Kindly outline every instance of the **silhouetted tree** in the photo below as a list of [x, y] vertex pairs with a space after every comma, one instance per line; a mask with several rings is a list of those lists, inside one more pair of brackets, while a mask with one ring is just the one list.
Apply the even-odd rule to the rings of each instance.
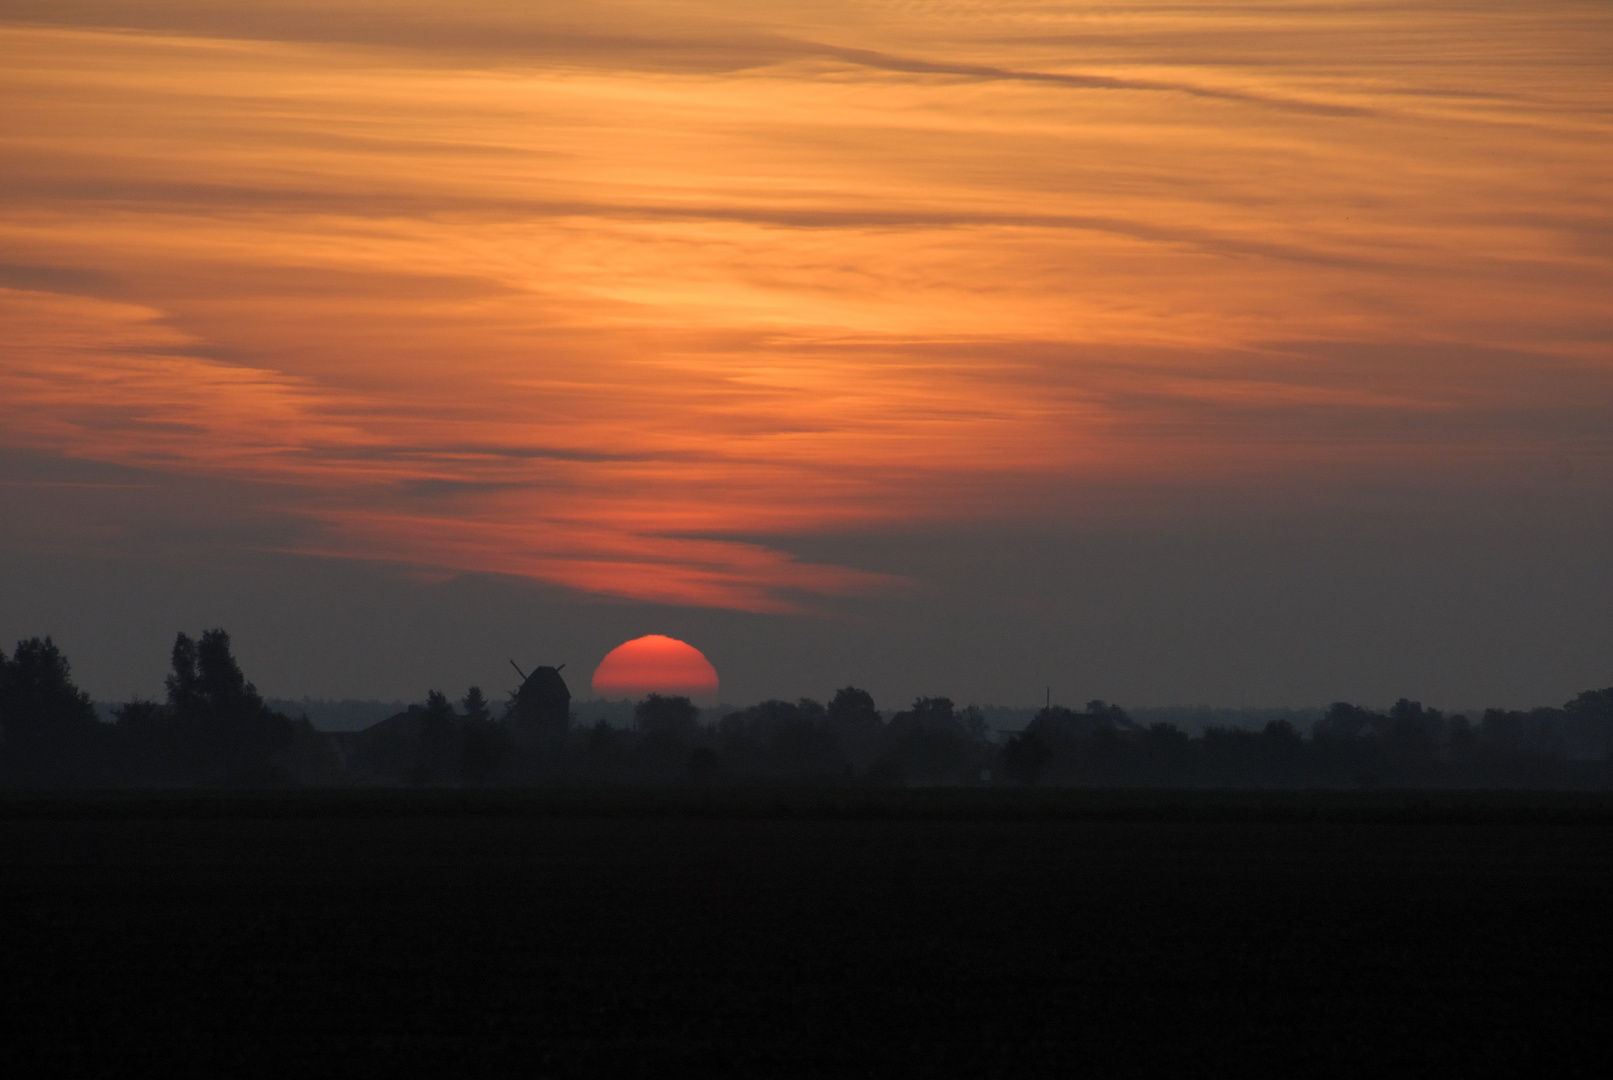
[[81, 783], [91, 778], [100, 747], [101, 726], [88, 696], [72, 683], [69, 662], [49, 637], [19, 641], [9, 662], [0, 651], [0, 773], [13, 782], [48, 784]]
[[841, 751], [854, 771], [865, 771], [880, 754], [884, 723], [872, 697], [868, 692], [849, 686], [837, 691], [829, 703], [825, 713], [826, 727], [837, 741]]
[[216, 721], [240, 720], [261, 715], [265, 708], [262, 697], [245, 677], [232, 653], [229, 635], [222, 629], [203, 631], [199, 641], [194, 641], [182, 632], [178, 634], [172, 652], [172, 672], [165, 680], [169, 705], [181, 719]]
[[1585, 691], [1564, 706], [1565, 724], [1565, 749], [1572, 757], [1583, 760], [1613, 760], [1613, 687], [1600, 690]]
[[721, 749], [725, 771], [736, 776], [763, 779], [784, 779], [819, 782], [841, 782], [850, 779], [852, 770], [823, 704], [806, 697], [794, 703], [772, 699], [722, 717], [713, 733]]
[[688, 697], [650, 694], [634, 706], [636, 737], [631, 744], [632, 749], [626, 760], [633, 777], [642, 782], [659, 783], [681, 782], [687, 779], [688, 756], [699, 736], [699, 710]]
[[872, 696], [866, 691], [848, 686], [837, 691], [826, 708], [827, 720], [838, 730], [879, 729], [883, 723]]
[[1137, 726], [1120, 706], [1108, 703], [1101, 699], [1093, 699], [1086, 704], [1085, 714], [1101, 724], [1117, 730], [1136, 730]]
[[691, 739], [698, 729], [699, 710], [687, 696], [667, 696], [651, 693], [635, 705], [634, 716], [638, 731], [648, 739], [673, 741], [681, 744]]
[[1053, 782], [1113, 783], [1127, 782], [1135, 771], [1135, 765], [1131, 764], [1132, 774], [1127, 773], [1128, 759], [1136, 757], [1135, 749], [1121, 740], [1122, 727], [1130, 735], [1140, 735], [1137, 727], [1122, 709], [1099, 700], [1088, 703], [1085, 711], [1079, 712], [1053, 704], [1037, 711], [1024, 731], [1036, 737], [1049, 751], [1045, 772]]
[[906, 776], [919, 781], [960, 783], [972, 781], [994, 756], [985, 741], [985, 723], [978, 710], [966, 710], [960, 714], [950, 699], [943, 697], [918, 697], [909, 710], [895, 714], [885, 729], [883, 741], [884, 757], [899, 763]]
[[222, 629], [205, 630], [198, 641], [178, 633], [172, 652], [172, 671], [166, 680], [168, 710], [158, 726], [158, 750], [167, 760], [171, 779], [208, 783], [283, 783], [290, 780], [289, 757], [297, 732], [294, 722], [269, 710], [254, 686], [247, 681], [232, 653], [229, 635]]
[[1592, 720], [1609, 725], [1613, 725], [1613, 687], [1597, 690], [1584, 691], [1571, 701], [1565, 704], [1564, 711], [1571, 716]]
[[842, 782], [850, 779], [853, 769], [839, 739], [827, 722], [827, 710], [818, 701], [804, 698], [798, 701], [791, 716], [774, 733], [771, 750], [777, 772], [781, 775], [801, 780], [817, 782]]
[[1345, 702], [1335, 702], [1329, 706], [1321, 720], [1317, 722], [1312, 731], [1312, 738], [1324, 741], [1342, 741], [1356, 739], [1378, 730], [1386, 719], [1383, 715]]
[[490, 710], [479, 687], [471, 686], [463, 700], [464, 716], [460, 724], [460, 773], [469, 782], [479, 784], [489, 783], [499, 776], [512, 755], [513, 746], [508, 729], [492, 720]]
[[1003, 772], [1010, 780], [1027, 785], [1034, 785], [1041, 776], [1053, 754], [1044, 741], [1031, 731], [1022, 731], [1014, 734], [1002, 748]]
[[471, 685], [461, 703], [465, 719], [471, 723], [491, 721], [491, 711], [480, 687]]
[[1178, 786], [1189, 782], [1192, 776], [1192, 763], [1193, 740], [1186, 733], [1170, 723], [1156, 723], [1149, 726], [1139, 737], [1142, 766], [1139, 776], [1140, 782], [1163, 786]]
[[425, 705], [421, 710], [416, 762], [410, 778], [416, 784], [442, 783], [456, 778], [460, 756], [458, 719], [445, 694], [437, 690], [429, 690]]
[[583, 738], [584, 767], [588, 776], [596, 782], [609, 782], [619, 776], [624, 755], [622, 735], [602, 718], [589, 727]]

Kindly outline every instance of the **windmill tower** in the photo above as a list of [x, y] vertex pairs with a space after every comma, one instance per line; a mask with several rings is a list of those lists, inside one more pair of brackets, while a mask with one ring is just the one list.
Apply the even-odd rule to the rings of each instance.
[[569, 726], [571, 694], [560, 672], [563, 667], [539, 666], [529, 674], [522, 672], [512, 659], [511, 664], [522, 678], [522, 684], [514, 693], [506, 714], [506, 722], [510, 724], [518, 737], [531, 740], [545, 740], [563, 735]]

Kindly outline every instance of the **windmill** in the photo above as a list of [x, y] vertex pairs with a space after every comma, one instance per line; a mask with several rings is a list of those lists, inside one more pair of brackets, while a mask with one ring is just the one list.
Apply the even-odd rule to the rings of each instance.
[[520, 733], [536, 736], [562, 734], [569, 727], [571, 694], [560, 672], [565, 665], [536, 667], [528, 675], [511, 658], [510, 663], [522, 680], [521, 685], [513, 692], [505, 717]]

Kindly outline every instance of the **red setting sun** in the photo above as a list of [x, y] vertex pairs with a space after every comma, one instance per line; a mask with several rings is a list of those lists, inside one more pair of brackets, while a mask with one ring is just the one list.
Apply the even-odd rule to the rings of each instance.
[[708, 702], [714, 701], [719, 683], [715, 668], [699, 650], [682, 641], [662, 635], [648, 635], [624, 643], [609, 652], [596, 669], [592, 681], [593, 691], [600, 697], [637, 697], [650, 693], [681, 695]]

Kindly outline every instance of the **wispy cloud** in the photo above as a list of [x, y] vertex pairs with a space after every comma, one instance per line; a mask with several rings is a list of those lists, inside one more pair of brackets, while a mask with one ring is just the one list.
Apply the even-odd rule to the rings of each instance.
[[1580, 5], [1547, 4], [1522, 21], [1418, 4], [1278, 8], [1127, 4], [1073, 11], [934, 3], [918, 14], [868, 4], [778, 5], [759, 15], [721, 4], [591, 6], [390, 4], [0, 3], [1, 91], [12, 105], [0, 120], [0, 442], [15, 449], [239, 484], [302, 525], [264, 532], [292, 551], [529, 576], [600, 594], [758, 610], [795, 610], [828, 596], [911, 587], [905, 580], [791, 556], [791, 535], [1102, 513], [1075, 488], [1212, 485], [1249, 474], [1301, 487], [1321, 477], [1486, 466], [1574, 439], [1576, 461], [1608, 457], [1613, 289], [1613, 124], [1593, 59], [1613, 38], [1613, 18]]

